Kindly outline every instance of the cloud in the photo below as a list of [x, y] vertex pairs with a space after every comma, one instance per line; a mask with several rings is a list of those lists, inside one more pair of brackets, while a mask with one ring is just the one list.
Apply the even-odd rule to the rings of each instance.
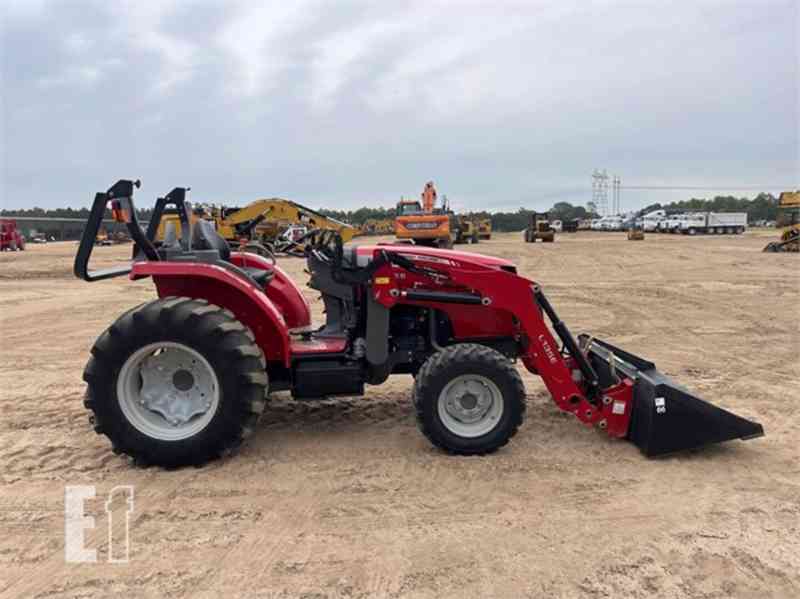
[[[7, 2], [3, 9], [3, 205], [12, 206], [83, 204], [118, 177], [141, 177], [152, 197], [176, 185], [192, 185], [196, 199], [240, 204], [257, 196], [284, 195], [312, 205], [347, 207], [393, 203], [401, 195], [417, 194], [425, 180], [435, 179], [440, 191], [465, 208], [515, 209], [522, 205], [543, 209], [560, 199], [582, 204], [590, 199], [591, 170], [605, 167], [630, 184], [718, 186], [719, 190], [754, 183], [772, 185], [800, 184], [797, 3], [785, 1], [663, 3], [659, 2], [435, 2], [386, 3], [301, 1], [285, 3], [191, 1], [109, 3], [89, 0], [82, 2]], [[630, 192], [622, 198], [632, 206], [686, 196], [687, 192]]]

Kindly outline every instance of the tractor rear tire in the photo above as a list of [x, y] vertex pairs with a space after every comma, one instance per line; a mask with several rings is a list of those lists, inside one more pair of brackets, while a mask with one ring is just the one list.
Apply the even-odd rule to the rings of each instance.
[[204, 464], [237, 447], [254, 429], [264, 409], [268, 383], [265, 358], [251, 331], [237, 320], [231, 312], [204, 300], [181, 297], [168, 297], [144, 304], [126, 312], [97, 339], [83, 376], [88, 385], [84, 406], [90, 410], [95, 432], [109, 437], [114, 452], [129, 455], [139, 464], [172, 467]]
[[480, 455], [493, 452], [507, 444], [516, 433], [523, 420], [526, 407], [524, 386], [518, 372], [509, 359], [497, 351], [484, 345], [463, 343], [451, 346], [430, 356], [416, 376], [414, 387], [414, 402], [418, 426], [432, 444], [453, 454], [466, 455]]

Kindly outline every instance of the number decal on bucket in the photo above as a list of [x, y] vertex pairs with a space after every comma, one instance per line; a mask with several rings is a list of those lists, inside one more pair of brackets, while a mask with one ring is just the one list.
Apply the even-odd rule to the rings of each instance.
[[657, 414], [662, 414], [666, 413], [665, 397], [656, 397], [654, 401], [656, 409]]

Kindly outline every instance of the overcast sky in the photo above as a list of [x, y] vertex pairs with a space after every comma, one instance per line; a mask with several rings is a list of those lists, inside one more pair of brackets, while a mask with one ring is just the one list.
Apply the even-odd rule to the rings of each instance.
[[[630, 185], [686, 185], [723, 187], [800, 185], [800, 126], [798, 89], [800, 17], [797, 0], [621, 2], [553, 1], [410, 2], [284, 1], [276, 2], [64, 1], [2, 0], [2, 205], [6, 208], [83, 206], [118, 178], [142, 178], [139, 203], [147, 204], [176, 185], [191, 186], [193, 200], [240, 205], [257, 197], [284, 196], [315, 207], [352, 208], [364, 205], [391, 205], [402, 195], [417, 195], [430, 178], [458, 209], [547, 208], [560, 199], [582, 205], [591, 199], [591, 170], [604, 167]], [[714, 191], [627, 191], [622, 192], [623, 208], [659, 201], [714, 195]]]

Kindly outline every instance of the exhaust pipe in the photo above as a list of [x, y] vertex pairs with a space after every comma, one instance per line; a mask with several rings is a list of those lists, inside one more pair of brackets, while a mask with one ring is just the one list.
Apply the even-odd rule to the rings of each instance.
[[620, 373], [634, 382], [632, 415], [626, 438], [634, 443], [649, 458], [736, 439], [745, 440], [764, 436], [764, 430], [761, 424], [741, 417], [698, 398], [657, 370], [655, 364], [618, 348], [606, 342], [580, 335], [579, 341], [600, 379], [601, 388], [618, 383]]

